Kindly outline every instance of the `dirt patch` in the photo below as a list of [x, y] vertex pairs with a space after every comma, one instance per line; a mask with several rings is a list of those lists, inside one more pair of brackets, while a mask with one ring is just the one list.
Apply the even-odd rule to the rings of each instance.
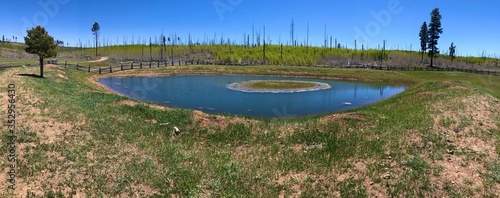
[[67, 77], [61, 74], [58, 74], [58, 78], [59, 77], [66, 80], [69, 79]]
[[447, 155], [445, 160], [440, 161], [436, 161], [434, 165], [442, 167], [442, 170], [439, 176], [434, 176], [430, 177], [430, 181], [438, 186], [444, 187], [447, 184], [451, 184], [455, 188], [470, 188], [474, 189], [479, 188], [483, 186], [481, 173], [485, 171], [485, 169], [483, 165], [473, 161], [471, 162], [465, 162], [462, 156], [451, 155]]
[[359, 113], [345, 113], [343, 114], [336, 114], [327, 116], [319, 120], [319, 124], [324, 125], [324, 124], [333, 123], [345, 124], [346, 122], [346, 120], [350, 119], [365, 120], [364, 115]]
[[441, 86], [450, 86], [456, 84], [454, 82], [450, 81], [443, 81], [438, 84]]
[[[362, 184], [366, 189], [366, 194], [370, 197], [389, 197], [385, 186], [381, 183], [374, 183], [368, 175], [368, 165], [376, 161], [372, 159], [364, 159], [360, 160], [352, 159], [347, 162], [353, 166], [348, 168], [342, 173], [335, 173], [338, 182], [342, 182], [348, 179], [357, 180], [362, 180]], [[388, 173], [383, 173], [378, 177], [382, 178], [387, 177]], [[387, 163], [391, 163], [389, 159]]]
[[434, 92], [421, 92], [417, 94], [417, 97], [420, 98], [434, 98], [441, 95], [440, 93]]
[[[305, 173], [290, 173], [288, 174], [280, 174], [276, 180], [276, 184], [283, 186], [289, 186], [289, 188], [293, 191], [291, 195], [286, 195], [289, 197], [300, 197], [300, 196], [302, 192], [301, 187], [300, 185], [307, 179], [308, 175]], [[279, 197], [287, 197], [285, 196], [285, 192], [284, 190], [280, 193]]]
[[280, 133], [279, 137], [282, 138], [284, 138], [290, 136], [294, 134], [296, 130], [304, 126], [301, 124], [294, 123], [292, 124], [285, 124], [279, 125], [276, 127], [273, 126], [274, 129], [279, 128], [277, 129]]
[[153, 104], [141, 103], [135, 101], [127, 100], [123, 100], [116, 103], [116, 104], [120, 106], [135, 106], [141, 104], [143, 104], [149, 107], [150, 108], [161, 110], [169, 110], [170, 108], [164, 106], [158, 105]]
[[452, 86], [450, 87], [449, 88], [449, 89], [456, 90], [468, 90], [470, 89], [462, 86]]
[[119, 102], [116, 104], [121, 106], [122, 105], [131, 106], [135, 106], [139, 104], [139, 103], [134, 101], [128, 100], [124, 100]]
[[434, 105], [433, 109], [440, 111], [441, 113], [435, 116], [434, 128], [435, 130], [454, 131], [457, 133], [461, 133], [488, 132], [494, 130], [498, 130], [496, 116], [500, 114], [500, 104], [496, 102], [496, 99], [491, 96], [472, 95], [461, 98], [456, 98]]
[[200, 111], [195, 110], [194, 112], [193, 110], [193, 122], [198, 123], [199, 127], [206, 128], [216, 128], [221, 130], [225, 130], [228, 125], [231, 124], [235, 124], [240, 123], [244, 124], [248, 127], [251, 124], [256, 124], [258, 121], [241, 118], [235, 117], [227, 117], [219, 115], [212, 115], [204, 113]]
[[[494, 101], [498, 100], [488, 95], [473, 94], [462, 98], [454, 98], [434, 104], [431, 108], [435, 110], [433, 130], [443, 136], [448, 144], [454, 146], [455, 150], [448, 150], [443, 160], [439, 160], [434, 162], [429, 159], [425, 159], [433, 166], [443, 169], [438, 176], [433, 176], [429, 179], [438, 186], [452, 185], [452, 187], [459, 189], [479, 189], [484, 186], [482, 173], [488, 172], [485, 165], [490, 163], [499, 157], [495, 146], [497, 139], [493, 138], [489, 138], [492, 131], [498, 130], [497, 121], [495, 117], [500, 114], [500, 105]], [[500, 185], [495, 185], [497, 192]]]
[[109, 59], [109, 57], [101, 57], [100, 59], [96, 60], [88, 61], [88, 63], [94, 63], [103, 62]]
[[[18, 74], [33, 73], [39, 72], [38, 68], [33, 67], [31, 68], [22, 68], [10, 69], [0, 73], [0, 84], [16, 84], [16, 133], [18, 139], [23, 138], [25, 142], [17, 142], [18, 162], [18, 166], [23, 163], [26, 163], [26, 156], [37, 150], [40, 144], [52, 145], [63, 140], [66, 134], [72, 134], [79, 133], [74, 129], [85, 124], [85, 119], [70, 122], [62, 121], [53, 116], [63, 113], [58, 110], [54, 111], [47, 108], [44, 100], [40, 98], [30, 86], [25, 86], [31, 77], [22, 76]], [[47, 168], [39, 172], [27, 174], [34, 174], [39, 175], [34, 178], [30, 176], [26, 177], [16, 177], [16, 183], [17, 187], [14, 196], [19, 197], [36, 194], [43, 194], [45, 188], [55, 189], [57, 188], [63, 193], [67, 195], [71, 194], [82, 197], [84, 196], [83, 191], [74, 192], [68, 187], [58, 188], [56, 184], [65, 182], [56, 176], [63, 173], [50, 172]], [[66, 74], [58, 69], [58, 67], [53, 65], [46, 65], [45, 69], [48, 78]], [[1, 97], [0, 106], [7, 106], [6, 102], [7, 92], [2, 91], [0, 94]], [[55, 160], [64, 160], [55, 152], [49, 152], [45, 154]], [[5, 174], [6, 169], [2, 169], [0, 176], [3, 178], [7, 178]], [[0, 186], [7, 186], [6, 180], [2, 179], [0, 182]], [[7, 163], [2, 160], [2, 164]], [[50, 162], [48, 166], [53, 166]], [[33, 165], [26, 165], [29, 167]]]

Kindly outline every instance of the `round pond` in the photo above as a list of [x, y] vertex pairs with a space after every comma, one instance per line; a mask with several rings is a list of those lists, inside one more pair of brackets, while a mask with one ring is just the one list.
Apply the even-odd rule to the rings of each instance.
[[[101, 84], [118, 93], [137, 100], [157, 103], [170, 107], [187, 108], [199, 110], [208, 113], [225, 113], [258, 117], [295, 117], [341, 111], [368, 105], [390, 97], [405, 90], [405, 86], [399, 86], [329, 80], [265, 76], [235, 76], [215, 75], [213, 76], [165, 76], [143, 77], [111, 77], [98, 79]], [[233, 84], [260, 80], [312, 82], [331, 86], [324, 89], [302, 91], [253, 92], [230, 89]]]

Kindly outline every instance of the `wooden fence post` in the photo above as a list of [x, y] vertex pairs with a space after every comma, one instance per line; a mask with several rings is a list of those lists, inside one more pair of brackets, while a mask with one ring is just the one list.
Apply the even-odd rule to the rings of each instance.
[[133, 61], [131, 64], [131, 69], [133, 70], [134, 69], [133, 65], [134, 65]]
[[179, 66], [181, 66], [181, 60], [179, 60]]
[[112, 71], [112, 66], [109, 66], [110, 73], [114, 73]]
[[65, 65], [64, 68], [67, 68], [67, 61], [65, 61]]
[[160, 65], [160, 61], [157, 62], [157, 66], [159, 69]]
[[121, 71], [123, 71], [123, 62], [121, 65]]
[[101, 74], [101, 67], [99, 67], [99, 74]]
[[149, 68], [151, 68], [152, 64], [151, 60], [149, 63]]
[[88, 66], [88, 73], [90, 73], [90, 66]]
[[77, 70], [79, 70], [79, 64], [78, 62], [76, 68], [77, 66]]
[[140, 69], [142, 69], [142, 64], [144, 63], [140, 62]]

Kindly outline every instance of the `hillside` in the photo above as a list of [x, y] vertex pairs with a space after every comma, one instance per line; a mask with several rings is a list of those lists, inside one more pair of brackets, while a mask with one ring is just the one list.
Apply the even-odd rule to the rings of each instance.
[[[429, 65], [429, 59], [425, 54], [423, 62], [420, 53], [412, 51], [390, 50], [383, 51], [374, 49], [362, 50], [357, 50], [341, 48], [301, 47], [270, 45], [266, 46], [265, 61], [264, 60], [264, 46], [251, 47], [228, 45], [187, 45], [173, 46], [169, 45], [162, 47], [158, 45], [152, 45], [151, 48], [147, 45], [121, 45], [119, 46], [109, 46], [99, 48], [99, 55], [109, 57], [111, 62], [138, 61], [146, 62], [151, 60], [155, 61], [178, 62], [179, 60], [186, 61], [192, 61], [196, 63], [207, 63], [219, 65], [272, 65], [325, 66], [338, 67], [358, 65], [371, 66], [411, 66], [424, 67]], [[483, 57], [456, 57], [452, 62], [449, 56], [441, 55], [435, 61], [435, 65], [439, 67], [449, 67], [473, 69], [499, 69], [498, 59]], [[3, 43], [1, 45], [1, 58], [0, 65], [4, 65], [8, 62], [22, 62], [26, 60], [12, 60], [16, 58], [28, 59], [34, 56], [25, 53], [23, 44], [17, 43]], [[89, 60], [95, 58], [95, 49], [88, 48], [58, 47], [58, 58], [68, 60]]]

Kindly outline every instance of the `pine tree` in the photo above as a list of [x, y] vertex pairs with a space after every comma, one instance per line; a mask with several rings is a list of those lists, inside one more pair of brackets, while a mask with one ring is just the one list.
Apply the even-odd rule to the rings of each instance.
[[443, 30], [441, 26], [441, 21], [442, 17], [439, 11], [439, 8], [435, 8], [431, 13], [431, 20], [429, 25], [429, 29], [428, 35], [429, 33], [428, 47], [429, 51], [429, 55], [431, 58], [431, 68], [433, 65], [433, 60], [436, 55], [439, 54], [439, 50], [437, 47], [438, 41], [440, 37], [440, 34], [444, 33], [443, 32]]
[[426, 50], [427, 50], [427, 46], [429, 38], [428, 35], [427, 23], [424, 21], [421, 27], [420, 34], [419, 32], [421, 47], [421, 62], [423, 62], [424, 55]]
[[57, 50], [56, 52], [57, 45], [54, 41], [54, 38], [48, 34], [48, 33], [42, 26], [38, 26], [31, 29], [32, 30], [27, 30], [27, 35], [24, 39], [27, 46], [25, 49], [26, 53], [35, 54], [39, 56], [40, 66], [40, 77], [44, 78], [43, 77], [43, 68], [44, 58], [57, 57]]

